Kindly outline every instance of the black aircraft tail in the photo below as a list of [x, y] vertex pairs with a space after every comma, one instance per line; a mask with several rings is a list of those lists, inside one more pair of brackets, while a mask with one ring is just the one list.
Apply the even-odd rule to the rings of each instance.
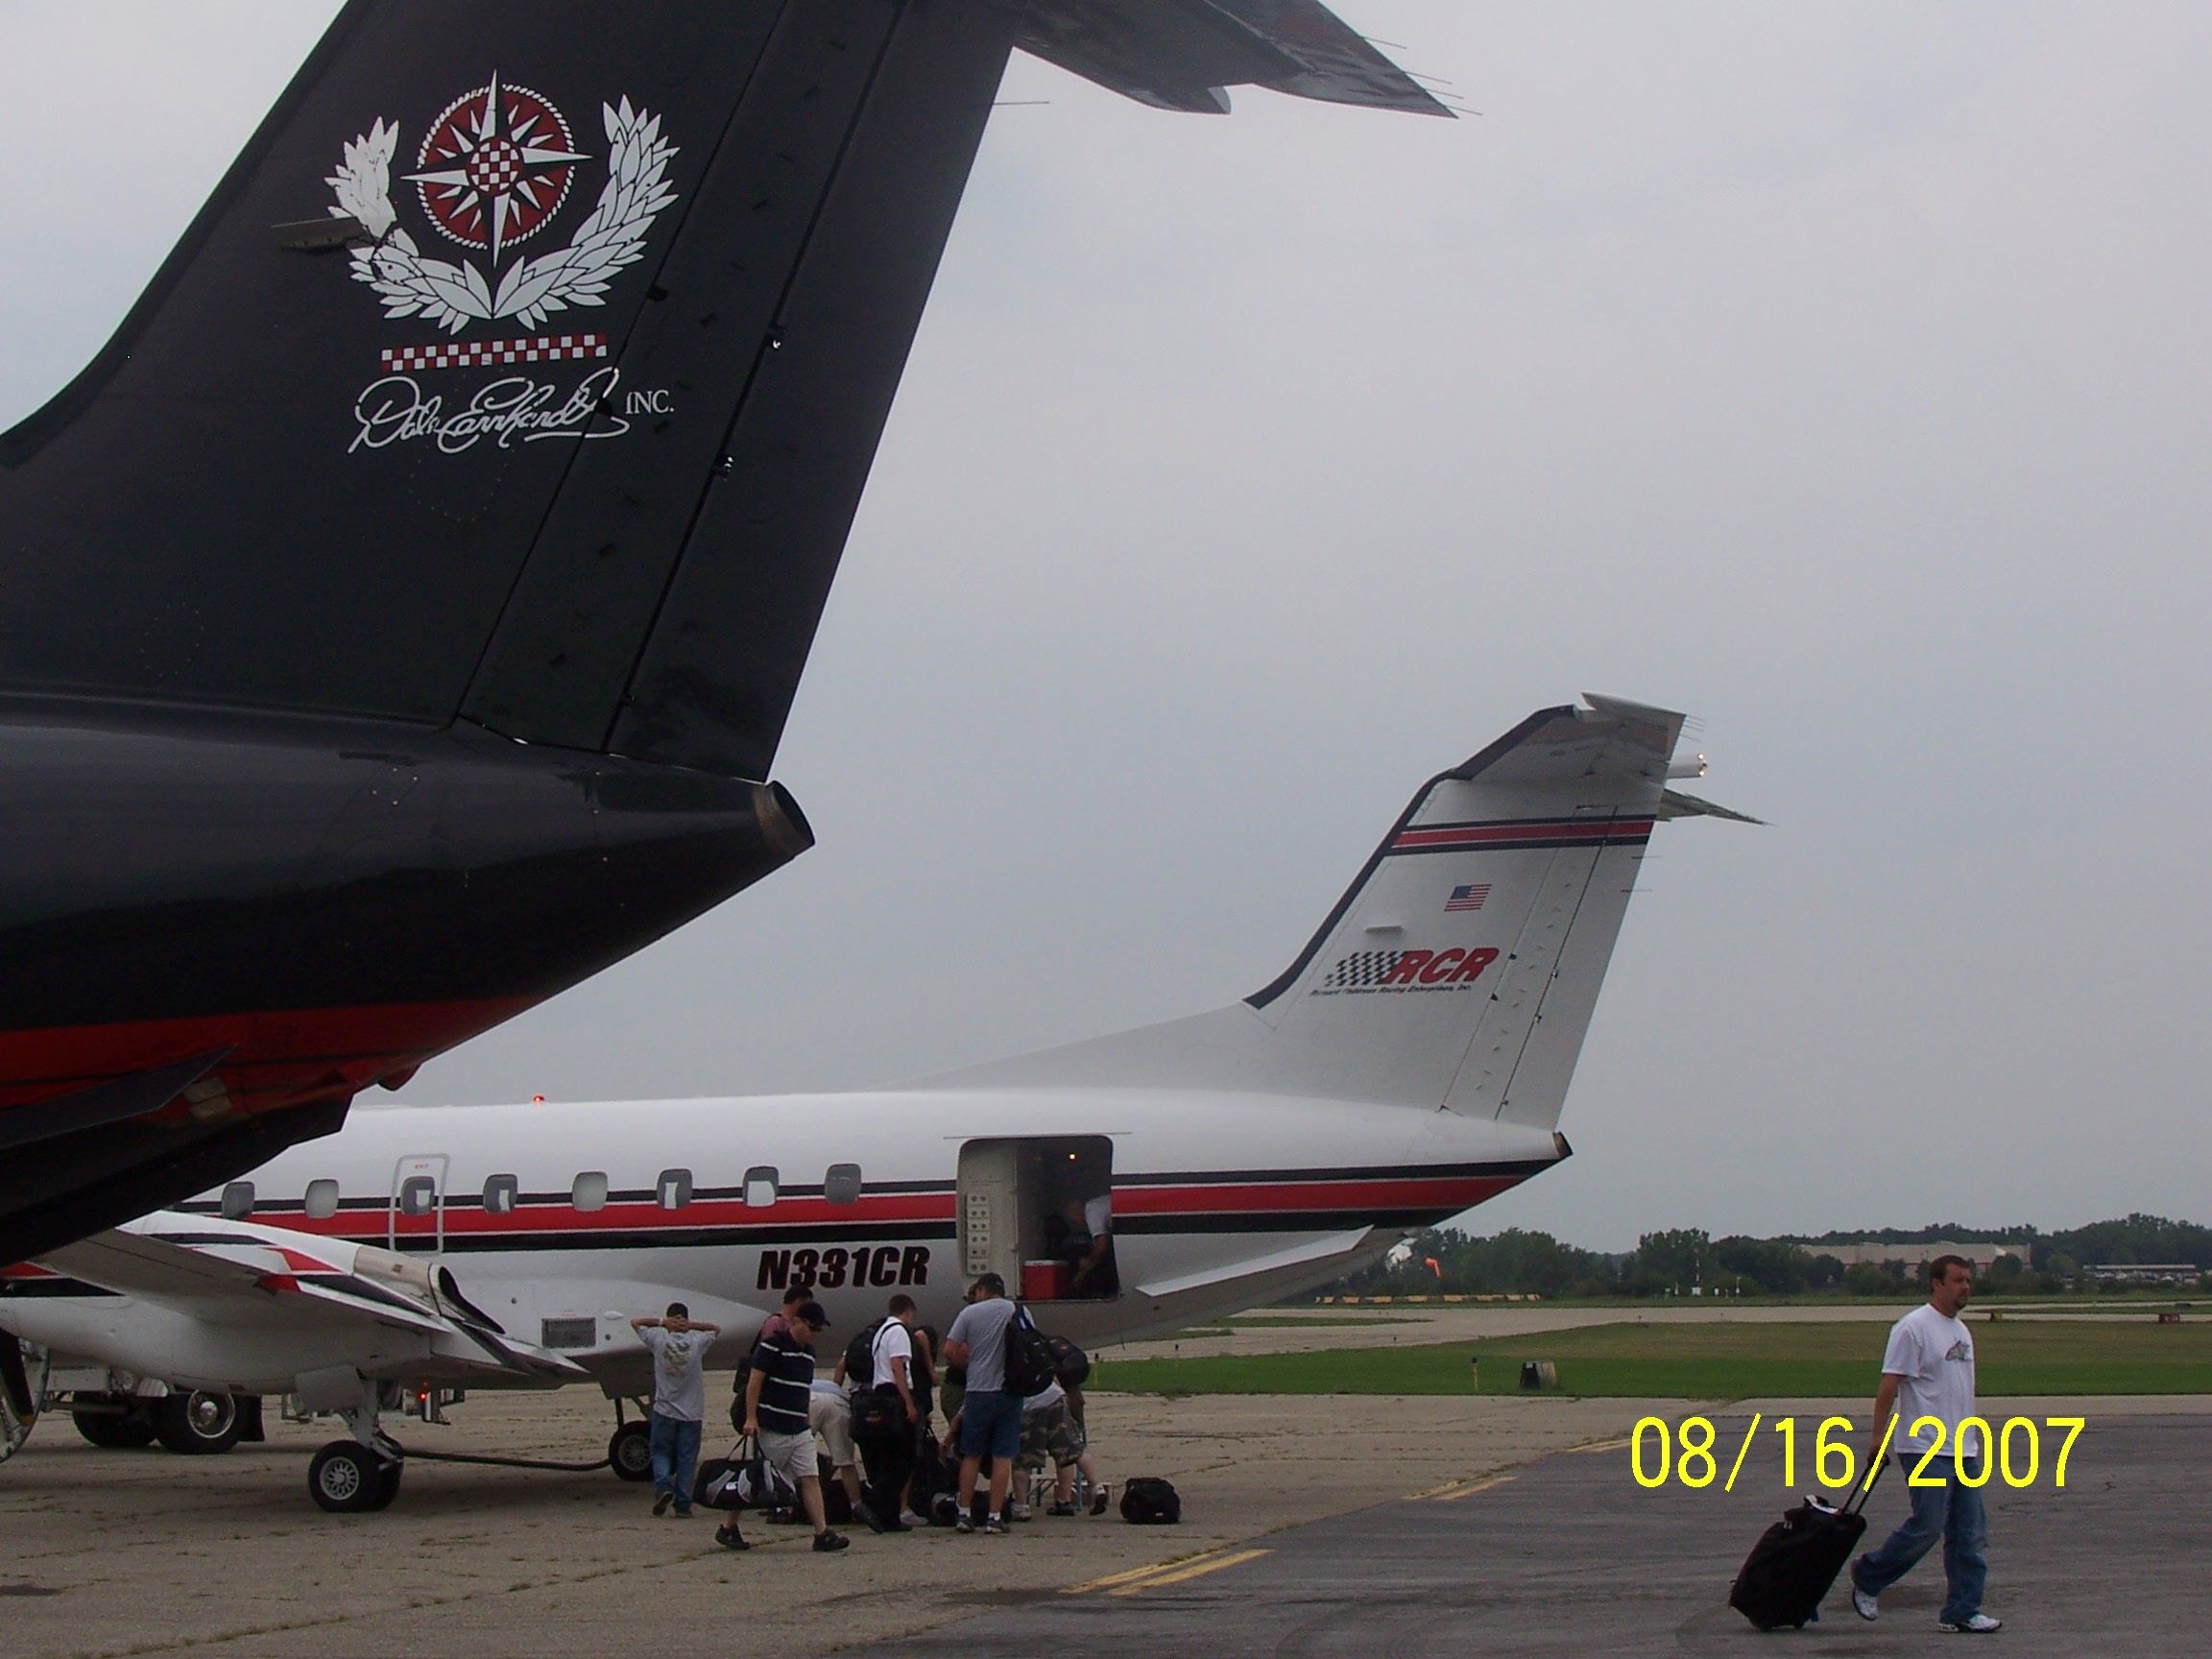
[[768, 769], [1006, 60], [1017, 41], [1147, 103], [1216, 109], [1230, 82], [1383, 108], [1422, 108], [1426, 96], [1313, 0], [351, 0], [105, 350], [63, 393], [0, 441], [0, 1263], [202, 1190], [342, 1120], [348, 1100], [640, 948], [788, 861], [812, 836]]
[[355, 0], [339, 17], [108, 348], [76, 382], [0, 443], [0, 689], [319, 711], [446, 724], [459, 716], [518, 739], [764, 778], [1012, 42], [1012, 16], [996, 4], [901, 0], [479, 1], [435, 6]]
[[1017, 43], [1138, 99], [1181, 108], [1225, 108], [1207, 87], [1238, 80], [1340, 102], [1442, 111], [1316, 0], [473, 0], [437, 5], [351, 0], [104, 352], [68, 389], [0, 441], [0, 691], [475, 724], [524, 741], [764, 780], [1010, 50]]

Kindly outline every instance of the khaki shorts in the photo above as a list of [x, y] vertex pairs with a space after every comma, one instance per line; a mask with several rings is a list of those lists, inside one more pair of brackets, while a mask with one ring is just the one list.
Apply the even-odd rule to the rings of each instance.
[[796, 1486], [805, 1480], [818, 1479], [817, 1446], [814, 1435], [809, 1432], [785, 1434], [763, 1429], [758, 1437], [759, 1451], [768, 1465]]
[[809, 1418], [812, 1429], [821, 1441], [824, 1454], [834, 1470], [857, 1466], [858, 1457], [852, 1432], [852, 1413], [849, 1398], [817, 1393], [811, 1398]]

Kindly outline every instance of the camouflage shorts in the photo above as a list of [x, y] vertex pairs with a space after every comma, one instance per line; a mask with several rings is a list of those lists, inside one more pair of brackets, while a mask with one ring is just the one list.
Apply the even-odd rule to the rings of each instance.
[[1081, 1426], [1076, 1423], [1063, 1402], [1025, 1416], [1021, 1461], [1040, 1467], [1047, 1457], [1057, 1469], [1074, 1465], [1087, 1450], [1087, 1438]]

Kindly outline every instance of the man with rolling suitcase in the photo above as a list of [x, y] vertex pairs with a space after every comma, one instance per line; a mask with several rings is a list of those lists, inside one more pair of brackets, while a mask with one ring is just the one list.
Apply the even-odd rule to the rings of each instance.
[[1974, 1342], [1960, 1315], [1972, 1294], [1972, 1266], [1960, 1257], [1945, 1254], [1929, 1263], [1929, 1302], [1897, 1321], [1888, 1337], [1871, 1429], [1870, 1456], [1885, 1444], [1893, 1409], [1900, 1420], [1893, 1446], [1906, 1469], [1928, 1468], [1910, 1487], [1912, 1513], [1879, 1548], [1859, 1559], [1852, 1568], [1852, 1605], [1862, 1619], [1877, 1620], [1879, 1595], [1912, 1568], [1941, 1538], [1947, 1589], [1936, 1628], [1949, 1633], [1993, 1633], [2002, 1622], [1981, 1611], [1986, 1577], [1987, 1525], [1982, 1491], [1991, 1450], [1977, 1424]]

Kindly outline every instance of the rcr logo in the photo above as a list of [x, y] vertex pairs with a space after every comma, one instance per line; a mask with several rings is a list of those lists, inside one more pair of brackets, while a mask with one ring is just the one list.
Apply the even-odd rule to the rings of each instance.
[[1380, 982], [1384, 986], [1430, 985], [1455, 985], [1473, 982], [1499, 957], [1499, 950], [1484, 947], [1467, 950], [1455, 948], [1439, 952], [1408, 950]]
[[1422, 950], [1358, 951], [1339, 959], [1314, 989], [1313, 995], [1324, 996], [1417, 992], [1453, 991], [1475, 982], [1501, 953], [1492, 948], [1454, 949], [1438, 951]]

